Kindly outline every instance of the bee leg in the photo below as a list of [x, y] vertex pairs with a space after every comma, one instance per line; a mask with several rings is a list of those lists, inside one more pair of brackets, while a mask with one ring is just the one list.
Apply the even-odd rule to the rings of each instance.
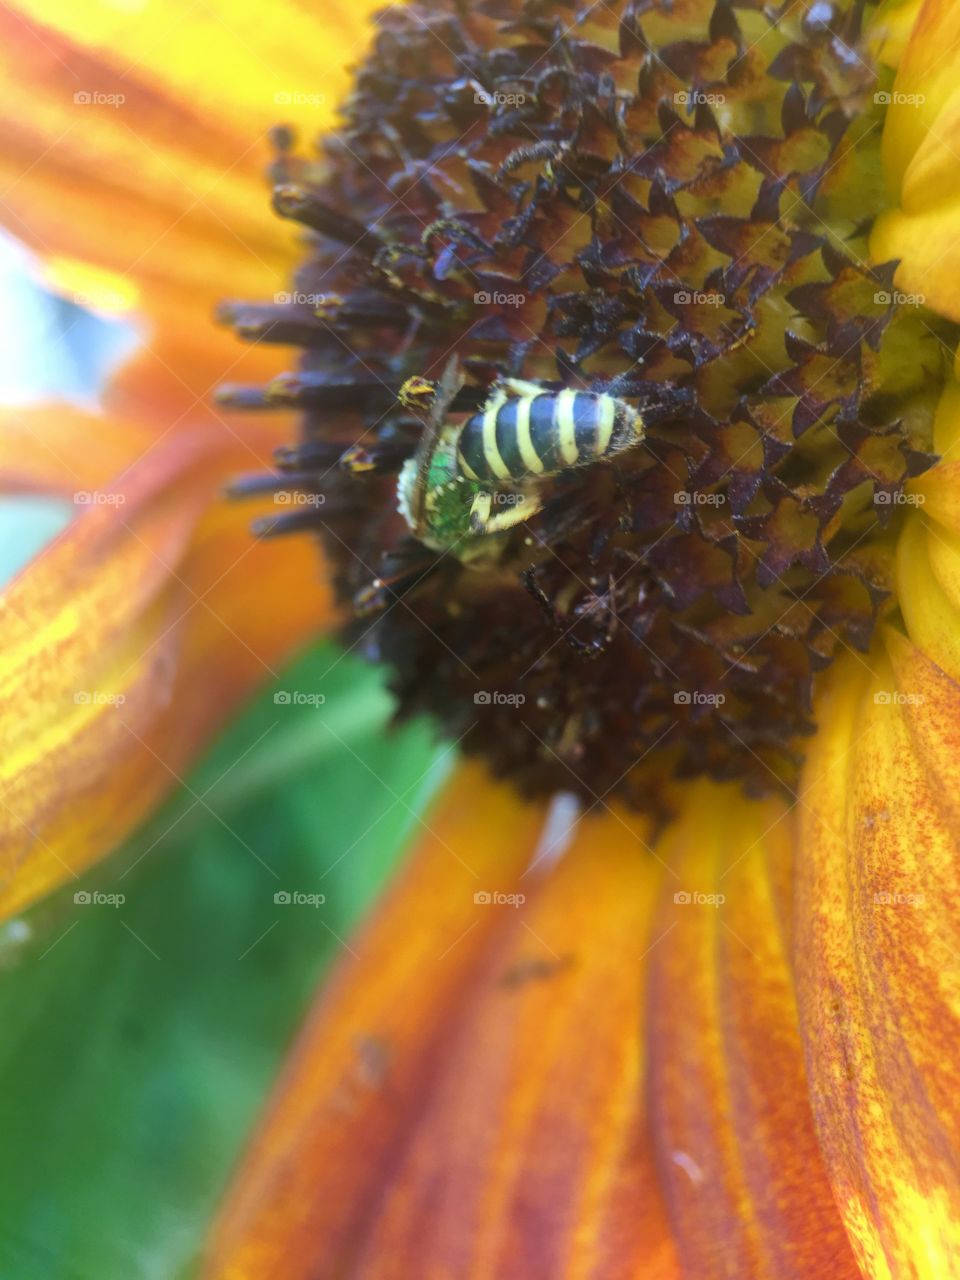
[[476, 534], [481, 535], [489, 531], [488, 527], [489, 523], [492, 504], [492, 495], [488, 492], [483, 492], [476, 495], [472, 503], [469, 522], [471, 531]]
[[503, 509], [492, 515], [488, 514], [493, 500], [490, 494], [479, 495], [474, 504], [474, 512], [482, 498], [486, 498], [486, 517], [481, 521], [476, 521], [473, 512], [471, 516], [471, 527], [476, 533], [489, 534], [505, 531], [531, 518], [543, 508], [543, 499], [537, 494], [530, 493], [522, 496], [517, 495], [519, 501], [504, 505]]
[[530, 381], [509, 377], [504, 379], [503, 385], [506, 394], [510, 394], [518, 398], [528, 397], [540, 395], [544, 392], [544, 388], [540, 384]]

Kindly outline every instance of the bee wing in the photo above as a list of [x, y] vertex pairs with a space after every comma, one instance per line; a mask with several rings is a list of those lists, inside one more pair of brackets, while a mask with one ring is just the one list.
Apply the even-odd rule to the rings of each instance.
[[465, 376], [460, 372], [456, 355], [448, 361], [438, 385], [436, 394], [415, 453], [416, 475], [413, 498], [411, 504], [411, 514], [416, 530], [421, 532], [425, 523], [425, 507], [429, 470], [438, 445], [448, 409], [465, 383]]

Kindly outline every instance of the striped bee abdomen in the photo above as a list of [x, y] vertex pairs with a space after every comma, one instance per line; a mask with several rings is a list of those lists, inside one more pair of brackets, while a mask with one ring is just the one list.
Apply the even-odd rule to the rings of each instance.
[[555, 474], [568, 468], [583, 465], [633, 445], [642, 438], [642, 423], [634, 408], [609, 394], [567, 389], [559, 392], [525, 393], [509, 399], [499, 396], [463, 424], [458, 441], [458, 460], [461, 472], [470, 479], [493, 484]]

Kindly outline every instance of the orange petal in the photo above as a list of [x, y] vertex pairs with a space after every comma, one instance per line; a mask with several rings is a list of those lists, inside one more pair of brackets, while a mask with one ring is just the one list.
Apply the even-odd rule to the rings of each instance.
[[648, 1094], [659, 1168], [685, 1275], [701, 1280], [732, 1277], [854, 1280], [857, 1274], [814, 1137], [789, 961], [789, 913], [797, 816], [784, 801], [749, 801], [732, 789], [702, 784], [690, 791], [688, 809], [657, 850], [676, 874], [666, 880], [652, 933], [649, 1037], [651, 1061]]
[[798, 864], [796, 978], [818, 1136], [846, 1226], [864, 1273], [875, 1278], [960, 1276], [960, 1183], [956, 1155], [960, 1141], [960, 1097], [956, 1085], [956, 1047], [960, 1033], [960, 898], [957, 861], [960, 824], [960, 688], [903, 635], [890, 631], [885, 639], [890, 661], [881, 653], [870, 658], [876, 675], [853, 663], [832, 673], [819, 706], [821, 727], [809, 759], [802, 827], [804, 856]]
[[[204, 1274], [221, 1280], [283, 1275], [286, 1280], [406, 1280], [409, 1276], [557, 1280], [672, 1280], [678, 1273], [653, 1172], [643, 1116], [644, 1053], [641, 1021], [645, 938], [661, 868], [620, 821], [584, 822], [558, 865], [528, 867], [542, 819], [472, 766], [460, 775], [429, 822], [420, 849], [359, 941], [310, 1020], [217, 1228]], [[475, 904], [476, 891], [526, 895], [523, 905]]]
[[0, 912], [16, 911], [91, 864], [131, 830], [180, 777], [224, 716], [325, 620], [329, 607], [309, 542], [281, 548], [254, 543], [248, 532], [249, 509], [215, 500], [226, 476], [251, 465], [252, 455], [229, 435], [209, 429], [162, 440], [134, 462], [113, 487], [99, 490], [67, 529], [7, 587], [0, 610], [0, 769], [3, 803], [0, 813], [0, 862], [5, 876]]
[[896, 279], [901, 291], [923, 298], [928, 306], [953, 319], [960, 319], [960, 189], [955, 142], [960, 124], [960, 10], [953, 0], [925, 0], [901, 60], [884, 126], [883, 157], [888, 189], [897, 207], [879, 217], [871, 236], [871, 253], [876, 261], [900, 260]]
[[0, 493], [30, 493], [73, 498], [79, 493], [104, 487], [148, 448], [154, 432], [115, 418], [87, 412], [65, 403], [28, 406], [0, 406]]
[[82, 8], [59, 0], [23, 1], [0, 9], [0, 88], [6, 108], [3, 153], [0, 157], [0, 217], [13, 233], [46, 255], [62, 255], [105, 268], [138, 285], [142, 307], [150, 314], [155, 293], [176, 297], [181, 314], [208, 318], [215, 302], [224, 297], [269, 297], [288, 277], [297, 253], [295, 233], [272, 214], [264, 170], [270, 156], [266, 132], [280, 120], [303, 124], [310, 136], [329, 127], [348, 84], [348, 64], [359, 57], [370, 38], [369, 16], [380, 2], [329, 3], [314, 13], [292, 0], [272, 5], [214, 2], [198, 8], [187, 0], [151, 0], [133, 7], [93, 0]]
[[[157, 290], [150, 293], [150, 308], [142, 343], [112, 378], [103, 398], [106, 405], [119, 415], [166, 427], [196, 420], [198, 413], [210, 413], [239, 422], [241, 415], [229, 415], [212, 405], [216, 388], [227, 382], [261, 384], [271, 380], [280, 372], [297, 366], [299, 354], [273, 344], [242, 342], [234, 331], [214, 322], [211, 307], [194, 296], [185, 298], [175, 290]], [[249, 418], [245, 414], [237, 429], [246, 434]], [[295, 428], [286, 427], [286, 442], [295, 435]], [[270, 414], [270, 422], [277, 422], [276, 415]]]

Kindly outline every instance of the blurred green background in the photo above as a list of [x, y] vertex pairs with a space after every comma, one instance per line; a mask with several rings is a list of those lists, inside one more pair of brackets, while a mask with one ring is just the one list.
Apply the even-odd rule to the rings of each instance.
[[[199, 1245], [221, 1192], [319, 981], [399, 857], [451, 762], [422, 724], [389, 733], [390, 702], [374, 669], [323, 644], [282, 675], [278, 688], [323, 692], [325, 703], [276, 705], [269, 687], [237, 719], [166, 806], [116, 855], [23, 917], [0, 927], [0, 1280], [171, 1280], [192, 1275]], [[87, 402], [129, 336], [41, 291], [0, 255], [0, 308], [13, 307], [18, 323], [0, 357], [0, 394], [9, 401], [51, 392]], [[65, 522], [69, 511], [60, 504], [15, 499], [0, 503], [0, 583], [22, 566]], [[323, 906], [274, 902], [280, 891], [325, 896]], [[120, 905], [74, 902], [77, 891], [125, 896]]]
[[[387, 735], [388, 700], [374, 671], [324, 645], [284, 676], [283, 687], [325, 690], [323, 706], [276, 705], [269, 688], [241, 716], [170, 803], [116, 856], [0, 932], [0, 1134], [0, 1276], [8, 1280], [164, 1280], [189, 1275], [204, 1228], [317, 984], [397, 858], [450, 763], [422, 725]], [[121, 905], [75, 904], [77, 891], [125, 895]], [[325, 896], [322, 906], [275, 903], [277, 891]]]

